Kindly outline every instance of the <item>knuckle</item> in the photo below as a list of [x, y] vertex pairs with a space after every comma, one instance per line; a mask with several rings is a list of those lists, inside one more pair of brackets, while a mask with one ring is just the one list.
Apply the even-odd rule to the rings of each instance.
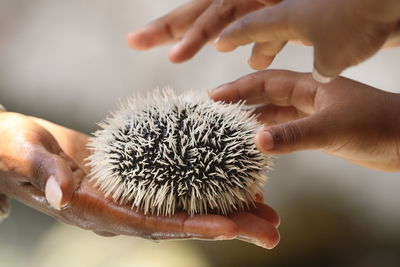
[[151, 25], [155, 29], [159, 29], [163, 32], [172, 40], [177, 40], [181, 37], [183, 29], [185, 28], [185, 26], [177, 23], [174, 21], [174, 17], [170, 15], [166, 15], [166, 16], [160, 18], [156, 20], [149, 24], [149, 28]]
[[39, 154], [37, 158], [34, 163], [33, 176], [33, 183], [40, 188], [44, 189], [46, 185], [47, 180], [51, 174], [55, 174], [56, 170], [57, 169], [61, 167], [64, 162], [61, 158], [56, 155], [53, 155]]
[[173, 40], [176, 40], [177, 39], [177, 35], [175, 33], [173, 28], [169, 22], [167, 22], [163, 24], [164, 32], [166, 32], [169, 37]]
[[247, 32], [249, 28], [249, 27], [252, 23], [252, 18], [251, 14], [249, 15], [247, 15], [240, 19], [236, 25], [237, 25], [237, 29], [243, 31], [243, 32]]
[[277, 147], [283, 147], [281, 146], [288, 147], [292, 147], [301, 142], [302, 138], [302, 132], [299, 126], [294, 122], [290, 123], [289, 123], [284, 126], [279, 126], [279, 127], [278, 131], [273, 131], [274, 145]]
[[238, 46], [239, 46], [254, 42], [256, 38], [255, 37], [253, 32], [251, 28], [252, 22], [252, 20], [250, 16], [246, 16], [241, 19], [235, 24], [233, 26], [231, 36], [232, 34], [233, 39], [233, 43]]
[[202, 40], [210, 40], [212, 38], [212, 34], [210, 33], [208, 29], [207, 29], [204, 28], [200, 29], [199, 33], [201, 37]]
[[43, 178], [45, 170], [45, 164], [46, 166], [45, 160], [44, 158], [39, 156], [39, 159], [35, 160], [34, 164], [33, 165], [33, 172], [32, 183], [38, 187], [44, 189], [45, 187], [45, 182]]
[[228, 21], [235, 20], [237, 16], [237, 10], [236, 6], [231, 3], [233, 1], [220, 0], [216, 2], [215, 2], [217, 6], [216, 13], [216, 15], [224, 20]]

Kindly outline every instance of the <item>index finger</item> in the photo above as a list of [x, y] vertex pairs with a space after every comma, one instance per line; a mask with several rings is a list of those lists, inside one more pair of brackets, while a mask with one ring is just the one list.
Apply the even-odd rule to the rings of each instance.
[[160, 45], [179, 40], [183, 34], [209, 5], [212, 0], [193, 0], [173, 10], [164, 16], [151, 22], [142, 28], [128, 34], [126, 40], [131, 47], [138, 50], [145, 50]]
[[234, 102], [245, 100], [248, 105], [263, 104], [271, 104], [279, 106], [293, 106], [306, 113], [314, 113], [314, 98], [318, 87], [309, 74], [305, 74], [287, 71], [273, 70], [266, 71], [261, 71], [247, 75], [237, 80], [218, 87], [210, 92], [210, 96], [214, 101]]
[[[254, 10], [264, 7], [266, 5], [254, 0], [249, 1], [237, 0], [231, 1], [214, 1], [199, 17], [185, 34], [180, 42], [170, 50], [169, 59], [174, 62], [181, 62], [189, 59], [195, 55], [205, 44], [216, 36], [221, 30], [234, 21], [246, 14]], [[268, 2], [277, 2], [269, 0]]]

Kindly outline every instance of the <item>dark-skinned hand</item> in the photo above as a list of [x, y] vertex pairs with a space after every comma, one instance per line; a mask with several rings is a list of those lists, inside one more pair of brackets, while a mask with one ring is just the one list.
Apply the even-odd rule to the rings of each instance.
[[346, 68], [357, 64], [365, 60], [374, 54], [385, 44], [392, 45], [399, 44], [400, 14], [400, 2], [396, 0], [318, 0], [192, 0], [142, 28], [127, 35], [127, 42], [134, 49], [143, 50], [167, 43], [176, 42], [169, 52], [169, 59], [173, 62], [177, 63], [185, 61], [191, 58], [208, 42], [218, 37], [215, 44], [217, 49], [222, 52], [231, 51], [240, 46], [254, 44], [248, 64], [257, 71], [267, 68], [289, 40], [314, 46], [314, 78], [320, 82], [328, 82], [338, 75]]
[[279, 234], [277, 230], [279, 218], [276, 212], [268, 206], [259, 202], [251, 210], [236, 212], [228, 216], [212, 215], [197, 215], [190, 217], [184, 212], [179, 212], [170, 217], [147, 215], [128, 206], [119, 205], [111, 199], [105, 198], [101, 192], [91, 184], [88, 174], [90, 170], [85, 165], [85, 159], [89, 153], [86, 147], [88, 136], [41, 119], [30, 117], [15, 113], [4, 112], [0, 114], [0, 191], [3, 195], [0, 199], [1, 207], [7, 207], [4, 195], [13, 198], [62, 222], [90, 230], [103, 235], [127, 235], [138, 236], [151, 239], [184, 239], [189, 238], [219, 240], [232, 239], [238, 238], [268, 248], [273, 248], [279, 241]]
[[263, 152], [269, 154], [284, 154], [304, 150], [319, 150], [344, 159], [352, 163], [365, 167], [381, 171], [400, 172], [400, 94], [386, 92], [346, 78], [340, 77], [328, 84], [321, 84], [312, 79], [310, 74], [299, 73], [287, 71], [270, 70], [253, 73], [219, 87], [209, 93], [215, 101], [236, 102], [243, 100], [248, 104], [262, 105], [254, 111], [259, 114], [259, 120], [267, 124], [256, 136], [257, 147]]

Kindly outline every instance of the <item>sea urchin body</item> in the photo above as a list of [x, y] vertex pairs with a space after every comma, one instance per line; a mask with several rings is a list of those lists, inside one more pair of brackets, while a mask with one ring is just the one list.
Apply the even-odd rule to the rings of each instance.
[[89, 147], [92, 151], [87, 163], [92, 169], [92, 178], [104, 193], [120, 203], [128, 204], [147, 213], [170, 216], [177, 210], [185, 210], [189, 215], [211, 212], [226, 214], [253, 204], [256, 194], [261, 192], [266, 179], [265, 171], [270, 164], [270, 159], [258, 151], [254, 143], [254, 135], [259, 126], [251, 111], [244, 109], [242, 104], [227, 104], [210, 100], [207, 96], [191, 92], [181, 95], [175, 95], [171, 88], [147, 94], [147, 97], [133, 97], [110, 117], [100, 124], [101, 129], [96, 132], [89, 142]]

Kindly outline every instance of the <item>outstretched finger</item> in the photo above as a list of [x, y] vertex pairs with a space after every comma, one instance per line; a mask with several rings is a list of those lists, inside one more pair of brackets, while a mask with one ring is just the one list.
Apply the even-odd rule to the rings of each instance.
[[128, 44], [133, 48], [139, 50], [145, 50], [160, 45], [176, 41], [180, 39], [184, 33], [193, 23], [208, 6], [213, 0], [193, 0], [181, 6], [180, 6], [164, 16], [155, 20], [144, 27], [128, 34], [126, 37]]
[[305, 74], [287, 71], [275, 70], [269, 70], [253, 73], [245, 76], [237, 80], [218, 87], [210, 92], [210, 96], [214, 101], [237, 102], [241, 100], [245, 100], [247, 104], [271, 104], [279, 106], [293, 106], [305, 113], [310, 114], [314, 112], [314, 100], [318, 88], [316, 82], [311, 78], [309, 74]]
[[249, 66], [254, 69], [257, 70], [262, 70], [270, 66], [274, 59], [277, 54], [282, 50], [286, 43], [286, 41], [280, 41], [276, 42], [272, 42], [256, 43], [253, 47], [251, 56], [248, 62]]
[[218, 41], [216, 43], [216, 49], [222, 52], [226, 52], [234, 50], [236, 47], [245, 45], [253, 42], [260, 43], [275, 41], [285, 41], [298, 38], [294, 36], [294, 32], [290, 30], [288, 22], [288, 8], [284, 1], [274, 6], [262, 9], [249, 14], [244, 17], [224, 30], [219, 37]]
[[248, 1], [238, 0], [232, 1], [214, 1], [199, 17], [185, 34], [180, 42], [171, 48], [169, 55], [169, 59], [173, 62], [178, 63], [189, 59], [195, 55], [207, 42], [215, 37], [228, 25], [239, 18], [248, 13], [257, 9], [264, 7], [265, 5], [255, 0]]

